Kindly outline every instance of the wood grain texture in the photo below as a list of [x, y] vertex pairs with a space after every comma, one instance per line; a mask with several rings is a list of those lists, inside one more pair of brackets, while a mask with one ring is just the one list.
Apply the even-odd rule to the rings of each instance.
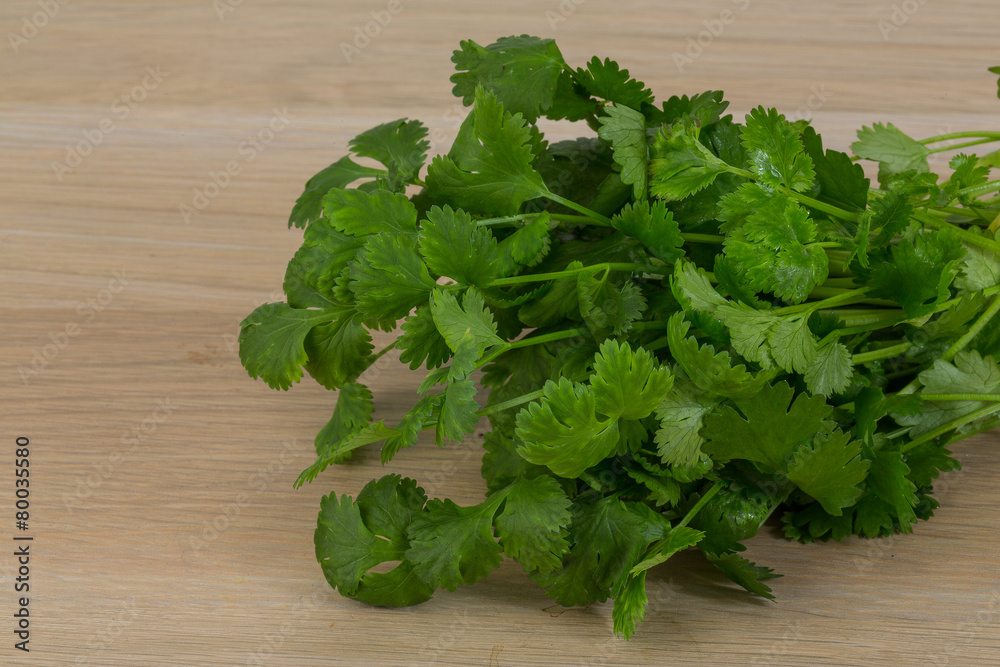
[[[18, 434], [32, 439], [32, 653], [12, 650], [13, 559], [2, 557], [0, 662], [37, 665], [397, 665], [923, 664], [982, 665], [1000, 662], [1000, 434], [982, 435], [956, 448], [965, 469], [941, 480], [938, 515], [905, 538], [817, 545], [789, 544], [771, 526], [749, 544], [749, 555], [786, 575], [775, 583], [778, 604], [750, 598], [693, 556], [684, 553], [650, 578], [650, 611], [635, 640], [625, 644], [611, 635], [610, 604], [565, 610], [555, 605], [509, 560], [485, 581], [406, 610], [372, 609], [331, 592], [313, 558], [312, 531], [321, 494], [354, 492], [384, 469], [370, 452], [297, 491], [290, 484], [311, 459], [312, 438], [327, 419], [335, 397], [308, 380], [281, 394], [247, 378], [234, 352], [238, 323], [256, 304], [273, 299], [301, 233], [284, 229], [288, 211], [306, 178], [344, 153], [347, 139], [377, 123], [404, 116], [423, 119], [439, 152], [452, 141], [461, 109], [450, 95], [450, 53], [464, 37], [486, 43], [503, 34], [555, 35], [567, 60], [580, 65], [594, 53], [618, 59], [660, 96], [724, 88], [737, 114], [761, 103], [811, 117], [831, 147], [844, 148], [859, 125], [887, 119], [916, 134], [997, 127], [995, 31], [1000, 14], [995, 0], [901, 3], [894, 20], [892, 3], [851, 1], [583, 2], [401, 2], [402, 9], [349, 64], [341, 49], [386, 1], [179, 0], [172, 2], [65, 2], [29, 40], [5, 39], [0, 62], [5, 91], [0, 106], [0, 341], [0, 443], [9, 453]], [[481, 495], [479, 434], [444, 452], [427, 442], [386, 467], [419, 479], [431, 493], [473, 503]], [[396, 365], [369, 376], [381, 416], [395, 417], [412, 402], [419, 376]], [[2, 32], [17, 34], [42, 10], [36, 1], [13, 0], [0, 4]], [[180, 209], [232, 160], [241, 170], [188, 221]], [[676, 62], [713, 20], [728, 22], [689, 64]], [[60, 179], [55, 168], [80, 141], [98, 144]], [[251, 153], [244, 142], [266, 128], [277, 112], [288, 124]], [[2, 507], [12, 512], [12, 473], [2, 473]], [[548, 127], [552, 137], [574, 136], [576, 128]]]

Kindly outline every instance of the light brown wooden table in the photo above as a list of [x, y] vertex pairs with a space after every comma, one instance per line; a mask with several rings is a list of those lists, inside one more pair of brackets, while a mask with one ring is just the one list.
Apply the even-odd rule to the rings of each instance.
[[[525, 33], [555, 36], [569, 62], [582, 65], [593, 53], [616, 58], [661, 96], [723, 88], [739, 114], [760, 103], [810, 117], [832, 147], [844, 149], [859, 125], [889, 119], [913, 134], [1000, 127], [995, 75], [1000, 7], [992, 0], [895, 2], [826, 1], [604, 2], [588, 0], [488, 3], [401, 0], [401, 10], [348, 64], [342, 49], [388, 1], [179, 0], [172, 2], [48, 2], [50, 18], [36, 1], [10, 0], [0, 5], [2, 32], [33, 36], [0, 44], [0, 273], [5, 287], [0, 295], [0, 445], [10, 470], [0, 471], [4, 540], [13, 537], [13, 448], [18, 434], [31, 439], [31, 654], [13, 650], [14, 564], [8, 546], [0, 560], [0, 665], [441, 665], [888, 664], [1000, 665], [1000, 435], [986, 434], [955, 448], [965, 468], [942, 479], [938, 515], [903, 538], [805, 546], [787, 542], [771, 526], [750, 543], [750, 556], [786, 575], [774, 583], [777, 605], [745, 595], [691, 554], [679, 556], [652, 576], [650, 613], [633, 642], [612, 638], [609, 604], [567, 610], [556, 606], [510, 561], [481, 583], [403, 611], [368, 608], [331, 592], [313, 558], [312, 535], [319, 498], [330, 491], [353, 493], [383, 470], [370, 452], [297, 491], [290, 484], [311, 459], [312, 438], [328, 417], [335, 396], [308, 380], [281, 394], [247, 378], [233, 347], [239, 320], [261, 301], [273, 300], [301, 232], [284, 228], [288, 212], [306, 178], [344, 153], [347, 139], [375, 124], [403, 116], [420, 118], [431, 128], [435, 151], [445, 151], [456, 130], [449, 55], [463, 37], [486, 44], [501, 35]], [[481, 497], [478, 436], [446, 452], [424, 443], [387, 466], [467, 504]], [[419, 376], [397, 366], [369, 379], [382, 416], [393, 417], [412, 401]], [[187, 222], [180, 209], [232, 160], [241, 171]], [[674, 56], [723, 18], [724, 26], [680, 72]], [[251, 157], [241, 143], [266, 128], [276, 110], [288, 123]], [[65, 174], [54, 168], [80, 142], [89, 154]], [[568, 137], [577, 129], [555, 126], [549, 136]]]

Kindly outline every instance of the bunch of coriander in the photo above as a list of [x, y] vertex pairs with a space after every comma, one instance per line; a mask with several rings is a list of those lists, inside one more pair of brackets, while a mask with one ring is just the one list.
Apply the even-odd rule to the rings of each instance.
[[[949, 444], [1000, 424], [1000, 242], [1000, 182], [988, 177], [1000, 154], [954, 156], [948, 178], [929, 172], [928, 155], [1000, 140], [1000, 132], [960, 132], [916, 141], [888, 123], [864, 127], [850, 155], [825, 148], [813, 127], [760, 106], [734, 122], [720, 91], [672, 97], [657, 106], [650, 90], [609, 59], [571, 69], [552, 40], [519, 35], [484, 47], [467, 40], [455, 54], [454, 93], [471, 108], [450, 151], [426, 163], [426, 130], [420, 122], [403, 119], [365, 131], [350, 142], [352, 154], [380, 162], [381, 168], [366, 167], [345, 156], [309, 180], [289, 219], [305, 235], [284, 276], [285, 302], [264, 304], [242, 321], [240, 357], [249, 374], [284, 390], [306, 373], [338, 395], [332, 417], [316, 438], [317, 461], [298, 478], [301, 485], [361, 447], [380, 444], [383, 464], [433, 429], [438, 445], [464, 440], [485, 416], [490, 422], [482, 465], [488, 495], [471, 508], [427, 497], [416, 481], [391, 474], [372, 481], [355, 497], [324, 496], [315, 533], [316, 555], [327, 578], [343, 595], [376, 605], [412, 605], [487, 576], [507, 554], [563, 606], [613, 599], [614, 630], [628, 638], [645, 613], [647, 571], [693, 546], [728, 577], [753, 593], [772, 598], [765, 580], [778, 575], [741, 557], [743, 545], [779, 507], [786, 535], [805, 541], [908, 532], [937, 508], [931, 489], [939, 473], [957, 468]], [[414, 406], [393, 425], [373, 421], [373, 394], [357, 378], [392, 347], [412, 369], [427, 369]], [[535, 123], [541, 118], [586, 124], [588, 136], [549, 144]], [[399, 333], [387, 348], [374, 352], [372, 330]], [[858, 159], [878, 162], [878, 188], [866, 178]], [[398, 561], [389, 572], [371, 570]]]

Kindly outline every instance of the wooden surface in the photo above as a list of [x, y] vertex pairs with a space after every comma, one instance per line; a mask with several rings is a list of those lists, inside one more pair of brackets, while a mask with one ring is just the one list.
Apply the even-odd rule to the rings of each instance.
[[[66, 2], [34, 34], [22, 21], [45, 20], [37, 1], [9, 0], [1, 4], [3, 97], [0, 101], [0, 365], [0, 442], [11, 469], [15, 436], [31, 438], [31, 653], [13, 650], [14, 559], [2, 556], [0, 663], [43, 665], [386, 665], [939, 664], [1000, 665], [1000, 434], [984, 435], [955, 448], [965, 468], [942, 479], [938, 515], [903, 538], [805, 546], [787, 542], [770, 526], [750, 544], [749, 555], [786, 575], [774, 583], [778, 604], [750, 598], [693, 556], [681, 555], [650, 577], [650, 614], [629, 644], [612, 637], [609, 604], [565, 610], [555, 605], [510, 561], [483, 582], [406, 610], [372, 609], [330, 591], [313, 556], [312, 535], [319, 498], [330, 491], [353, 493], [384, 471], [370, 452], [297, 491], [290, 484], [311, 459], [312, 438], [328, 417], [335, 397], [308, 380], [283, 394], [245, 376], [233, 346], [240, 318], [275, 294], [301, 233], [284, 225], [306, 178], [344, 153], [347, 139], [377, 123], [408, 115], [429, 125], [437, 153], [446, 149], [457, 128], [456, 101], [450, 95], [451, 51], [463, 37], [485, 43], [517, 32], [555, 36], [569, 63], [581, 64], [593, 54], [616, 58], [662, 97], [722, 87], [739, 114], [760, 103], [812, 118], [831, 146], [844, 149], [860, 124], [887, 119], [918, 135], [1000, 127], [994, 75], [999, 9], [994, 0], [901, 3], [848, 1], [583, 2], [400, 2], [401, 11], [348, 63], [342, 49], [388, 2], [216, 0]], [[404, 453], [388, 469], [416, 477], [430, 492], [470, 504], [481, 497], [478, 434], [463, 446], [440, 452], [429, 443]], [[396, 365], [368, 377], [381, 416], [396, 417], [413, 399], [418, 376]], [[186, 222], [180, 209], [232, 160], [241, 170]], [[4, 539], [13, 537], [13, 470], [0, 472]], [[243, 141], [267, 127], [276, 111], [288, 121], [252, 158]], [[718, 18], [728, 21], [683, 68], [675, 60]], [[68, 173], [55, 168], [80, 141], [88, 154]], [[579, 129], [556, 126], [549, 137], [570, 137]]]

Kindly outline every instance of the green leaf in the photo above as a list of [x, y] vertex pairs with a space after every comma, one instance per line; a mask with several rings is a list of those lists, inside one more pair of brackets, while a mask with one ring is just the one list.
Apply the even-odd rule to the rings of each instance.
[[372, 401], [372, 394], [363, 384], [352, 382], [341, 387], [338, 393], [337, 402], [331, 418], [315, 438], [315, 448], [317, 454], [321, 454], [338, 442], [366, 426], [371, 420], [374, 409]]
[[442, 208], [434, 206], [427, 213], [427, 219], [421, 226], [419, 242], [420, 251], [429, 269], [439, 276], [446, 276], [461, 284], [473, 285], [483, 289], [498, 277], [501, 266], [501, 258], [496, 241], [488, 228], [477, 226], [468, 213], [446, 206]]
[[[923, 387], [922, 393], [935, 394], [1000, 394], [1000, 365], [990, 356], [983, 357], [978, 351], [964, 350], [957, 354], [952, 363], [937, 358], [931, 367], [923, 371], [917, 376]], [[928, 401], [923, 404], [922, 411], [916, 414], [893, 414], [893, 418], [901, 425], [910, 427], [910, 438], [916, 438], [950, 422], [961, 418], [988, 405], [986, 401]]]
[[964, 254], [964, 250], [956, 235], [939, 232], [924, 232], [916, 233], [912, 239], [906, 238], [897, 243], [878, 262], [873, 255], [871, 274], [865, 283], [872, 288], [871, 296], [893, 300], [901, 305], [908, 316], [914, 318], [930, 313], [937, 304], [950, 298], [949, 286], [958, 268], [957, 264]]
[[804, 151], [804, 147], [798, 133], [786, 119], [774, 109], [765, 110], [762, 105], [751, 111], [746, 117], [746, 123], [741, 135], [751, 163], [751, 168], [758, 176], [761, 182], [774, 187], [783, 186], [799, 192], [809, 191], [812, 187], [815, 174], [812, 160]]
[[320, 324], [312, 328], [305, 337], [304, 348], [308, 359], [304, 367], [316, 381], [327, 389], [336, 389], [354, 380], [369, 367], [373, 348], [371, 336], [362, 323], [360, 315], [349, 311], [330, 323]]
[[322, 200], [329, 190], [336, 188], [345, 188], [350, 184], [362, 178], [375, 178], [385, 174], [384, 171], [356, 164], [349, 156], [345, 156], [319, 172], [307, 181], [304, 191], [296, 201], [289, 218], [289, 227], [293, 226], [303, 228], [320, 218], [322, 210]]
[[833, 409], [822, 397], [801, 394], [792, 402], [794, 391], [785, 381], [765, 387], [753, 398], [734, 400], [739, 412], [728, 406], [721, 407], [706, 417], [702, 435], [708, 440], [702, 449], [716, 460], [745, 459], [760, 464], [765, 470], [783, 470], [788, 458], [801, 444], [812, 441], [816, 434], [830, 432], [833, 423], [827, 420]]
[[961, 265], [961, 272], [956, 278], [954, 283], [955, 287], [972, 292], [991, 288], [1000, 285], [1000, 258], [993, 250], [969, 243], [963, 243], [965, 250], [965, 255]]
[[587, 63], [586, 69], [578, 68], [575, 75], [583, 87], [589, 94], [615, 104], [630, 107], [638, 111], [643, 103], [653, 103], [653, 94], [642, 82], [630, 77], [628, 70], [624, 70], [614, 61], [607, 58], [603, 61], [595, 56]]
[[301, 487], [304, 483], [313, 481], [320, 473], [332, 464], [343, 460], [354, 450], [367, 445], [379, 442], [387, 438], [399, 434], [396, 430], [385, 425], [383, 421], [368, 424], [359, 430], [351, 433], [342, 439], [332, 444], [324, 451], [320, 453], [316, 461], [301, 473], [294, 484], [295, 487]]
[[401, 327], [403, 333], [397, 338], [396, 348], [400, 350], [400, 362], [409, 364], [410, 368], [415, 370], [425, 363], [428, 370], [438, 367], [450, 358], [451, 351], [446, 342], [437, 329], [429, 306], [425, 304], [417, 307], [416, 312], [406, 317]]
[[382, 232], [370, 236], [356, 259], [349, 266], [350, 291], [355, 295], [358, 309], [367, 321], [391, 326], [404, 317], [416, 306], [426, 302], [435, 284], [417, 252], [416, 243], [411, 237]]
[[690, 325], [685, 321], [682, 313], [675, 313], [668, 322], [667, 338], [671, 354], [694, 385], [707, 394], [732, 398], [750, 398], [761, 390], [774, 375], [763, 372], [755, 376], [747, 372], [744, 364], [733, 366], [728, 352], [724, 351], [717, 353], [711, 345], [700, 346], [695, 338], [686, 336]]
[[567, 538], [571, 503], [558, 481], [546, 474], [531, 478], [519, 478], [511, 484], [507, 491], [504, 508], [496, 518], [496, 527], [505, 554], [520, 562], [528, 572], [548, 573], [561, 566], [562, 558], [569, 548]]
[[843, 508], [853, 505], [862, 494], [860, 486], [866, 476], [871, 462], [861, 457], [861, 440], [851, 440], [850, 435], [835, 429], [834, 433], [817, 435], [813, 443], [804, 445], [795, 451], [786, 476], [803, 491], [821, 503], [825, 511], [834, 516], [840, 516]]
[[603, 109], [605, 114], [599, 117], [600, 128], [598, 132], [599, 137], [612, 145], [614, 160], [621, 168], [621, 178], [623, 183], [632, 185], [636, 200], [646, 199], [647, 145], [644, 115], [627, 106], [608, 106]]
[[363, 245], [363, 241], [338, 231], [324, 217], [313, 221], [305, 231], [303, 243], [287, 265], [283, 285], [288, 304], [294, 308], [326, 308], [335, 305], [334, 284], [349, 262], [354, 259]]
[[405, 195], [384, 190], [369, 192], [353, 189], [337, 189], [330, 190], [323, 198], [323, 208], [325, 217], [336, 230], [352, 236], [360, 237], [381, 232], [393, 234], [416, 235], [417, 210]]
[[770, 587], [761, 582], [764, 580], [783, 576], [774, 573], [772, 569], [756, 565], [752, 562], [735, 553], [719, 555], [706, 553], [707, 559], [730, 579], [744, 588], [748, 591], [774, 601], [774, 597]]
[[477, 88], [481, 86], [493, 95], [512, 113], [520, 113], [529, 121], [533, 122], [552, 105], [559, 76], [566, 64], [554, 40], [525, 35], [502, 37], [485, 48], [470, 40], [462, 41], [452, 58], [458, 72], [450, 78], [454, 84], [453, 93], [469, 106], [478, 95]]
[[[374, 604], [401, 606], [416, 604], [430, 599], [434, 589], [408, 577], [392, 576], [404, 565], [400, 565], [391, 572], [382, 574], [369, 571], [381, 563], [401, 560], [409, 545], [405, 532], [407, 527], [420, 512], [427, 498], [413, 480], [395, 475], [387, 475], [367, 484], [359, 494], [356, 501], [345, 495], [338, 500], [335, 494], [323, 497], [314, 538], [316, 556], [329, 583], [344, 595]], [[389, 595], [386, 586], [387, 580], [397, 583], [395, 592]]]
[[649, 569], [666, 561], [675, 554], [697, 544], [705, 536], [704, 532], [685, 526], [678, 526], [670, 530], [662, 546], [652, 555], [644, 559], [631, 569], [632, 574], [644, 573]]
[[846, 347], [838, 341], [831, 339], [818, 348], [816, 357], [805, 371], [804, 376], [807, 388], [813, 393], [828, 396], [845, 391], [850, 387], [853, 373], [853, 366], [852, 355]]
[[415, 445], [420, 432], [436, 423], [431, 419], [436, 408], [440, 414], [443, 395], [425, 394], [416, 404], [400, 421], [394, 429], [395, 433], [386, 439], [381, 449], [380, 456], [381, 463], [385, 465], [402, 449]]
[[628, 640], [635, 634], [637, 624], [645, 618], [645, 608], [648, 601], [645, 585], [646, 572], [643, 571], [636, 575], [629, 575], [623, 588], [614, 599], [614, 603], [612, 615], [614, 633]]
[[888, 174], [899, 174], [913, 169], [920, 173], [929, 172], [928, 160], [929, 150], [923, 145], [906, 135], [891, 123], [876, 123], [871, 127], [864, 127], [857, 132], [858, 140], [851, 145], [851, 149], [858, 157], [880, 162], [880, 172], [883, 168]]
[[302, 367], [308, 359], [305, 347], [306, 336], [315, 326], [332, 320], [336, 315], [336, 311], [295, 309], [284, 303], [266, 303], [257, 308], [241, 322], [241, 331], [239, 337], [239, 356], [244, 367], [252, 378], [262, 378], [271, 388], [286, 390], [302, 377]]
[[360, 134], [349, 142], [349, 146], [356, 155], [375, 159], [387, 167], [390, 182], [395, 187], [416, 177], [425, 160], [429, 144], [426, 140], [427, 130], [420, 121], [410, 121], [404, 118], [382, 124]]
[[677, 381], [655, 412], [661, 426], [656, 433], [654, 441], [657, 446], [657, 452], [665, 464], [687, 468], [691, 468], [708, 459], [700, 450], [705, 441], [699, 432], [703, 424], [704, 417], [715, 409], [720, 401], [703, 395], [699, 392], [688, 381]]
[[633, 322], [640, 318], [647, 305], [640, 289], [630, 281], [625, 281], [619, 289], [605, 277], [599, 280], [593, 273], [580, 273], [577, 278], [577, 295], [581, 316], [596, 340], [602, 340], [612, 335], [621, 335], [631, 330]]
[[562, 568], [550, 573], [531, 576], [547, 590], [547, 594], [563, 606], [582, 605], [606, 600], [613, 588], [622, 589], [631, 568], [637, 561], [646, 545], [662, 535], [663, 526], [634, 504], [626, 504], [614, 497], [604, 497], [591, 504], [574, 503], [569, 531], [570, 549], [563, 560]]
[[682, 200], [710, 185], [719, 175], [730, 171], [730, 167], [698, 140], [698, 128], [689, 121], [679, 121], [671, 125], [664, 125], [657, 133], [653, 143], [652, 158], [649, 163], [649, 186], [651, 195], [669, 201]]
[[470, 116], [472, 120], [471, 145], [465, 146], [457, 153], [454, 147], [449, 156], [436, 156], [428, 168], [427, 185], [437, 200], [473, 212], [490, 216], [515, 214], [525, 201], [549, 193], [542, 179], [532, 166], [534, 157], [530, 145], [531, 133], [520, 115], [511, 115], [493, 94], [480, 87], [476, 93], [475, 107]]
[[596, 415], [597, 398], [593, 387], [573, 382], [561, 377], [558, 383], [549, 380], [544, 387], [544, 396], [540, 401], [531, 403], [517, 414], [516, 434], [523, 443], [517, 451], [528, 462], [546, 466], [559, 477], [577, 478], [583, 471], [605, 459], [615, 450], [619, 437], [617, 421], [613, 419], [599, 420]]
[[443, 446], [446, 439], [459, 444], [463, 439], [465, 435], [473, 432], [479, 420], [478, 411], [480, 406], [475, 402], [476, 390], [475, 383], [467, 378], [449, 383], [444, 392], [444, 401], [441, 406], [436, 435], [439, 446]]
[[640, 200], [627, 205], [611, 219], [614, 227], [627, 235], [637, 239], [657, 258], [668, 263], [675, 261], [684, 254], [683, 243], [678, 224], [663, 201], [656, 201], [651, 204], [643, 196]]
[[551, 248], [551, 238], [549, 234], [550, 217], [544, 212], [522, 226], [512, 234], [499, 242], [497, 249], [500, 257], [500, 275], [509, 276], [513, 274], [521, 267], [531, 266], [542, 260]]
[[903, 462], [901, 453], [881, 450], [872, 451], [868, 449], [867, 458], [872, 460], [867, 479], [866, 492], [857, 505], [854, 530], [870, 537], [878, 535], [884, 530], [891, 530], [895, 521], [903, 532], [910, 532], [916, 519], [913, 508], [917, 502], [915, 485], [907, 478], [910, 468]]
[[867, 208], [870, 181], [864, 174], [863, 168], [852, 160], [846, 153], [833, 150], [824, 151], [821, 137], [812, 127], [808, 126], [803, 130], [801, 138], [806, 152], [813, 163], [818, 191], [816, 198], [849, 211], [860, 212]]
[[448, 345], [453, 351], [458, 352], [465, 337], [470, 335], [475, 343], [478, 354], [495, 345], [500, 345], [505, 342], [497, 335], [497, 327], [493, 319], [492, 311], [485, 305], [482, 295], [473, 288], [467, 290], [460, 305], [453, 293], [439, 287], [435, 289], [430, 302], [430, 310], [437, 328]]
[[756, 535], [765, 519], [769, 516], [772, 509], [772, 503], [776, 504], [782, 498], [742, 485], [736, 488], [725, 487], [711, 499], [691, 520], [690, 526], [705, 533], [698, 546], [706, 554], [720, 555], [745, 550], [741, 542]]
[[659, 365], [649, 352], [641, 348], [635, 352], [627, 343], [621, 344], [614, 340], [607, 340], [602, 344], [594, 362], [594, 376], [591, 380], [596, 402], [597, 411], [614, 419], [642, 419], [648, 416], [661, 402], [673, 384], [673, 377], [668, 369]]
[[461, 584], [471, 584], [487, 575], [502, 562], [501, 548], [494, 538], [492, 521], [503, 495], [489, 498], [482, 504], [469, 507], [460, 507], [450, 500], [431, 499], [423, 512], [415, 516], [407, 532], [411, 544], [404, 557], [413, 564], [415, 572], [424, 582], [433, 588], [441, 587], [453, 591]]

